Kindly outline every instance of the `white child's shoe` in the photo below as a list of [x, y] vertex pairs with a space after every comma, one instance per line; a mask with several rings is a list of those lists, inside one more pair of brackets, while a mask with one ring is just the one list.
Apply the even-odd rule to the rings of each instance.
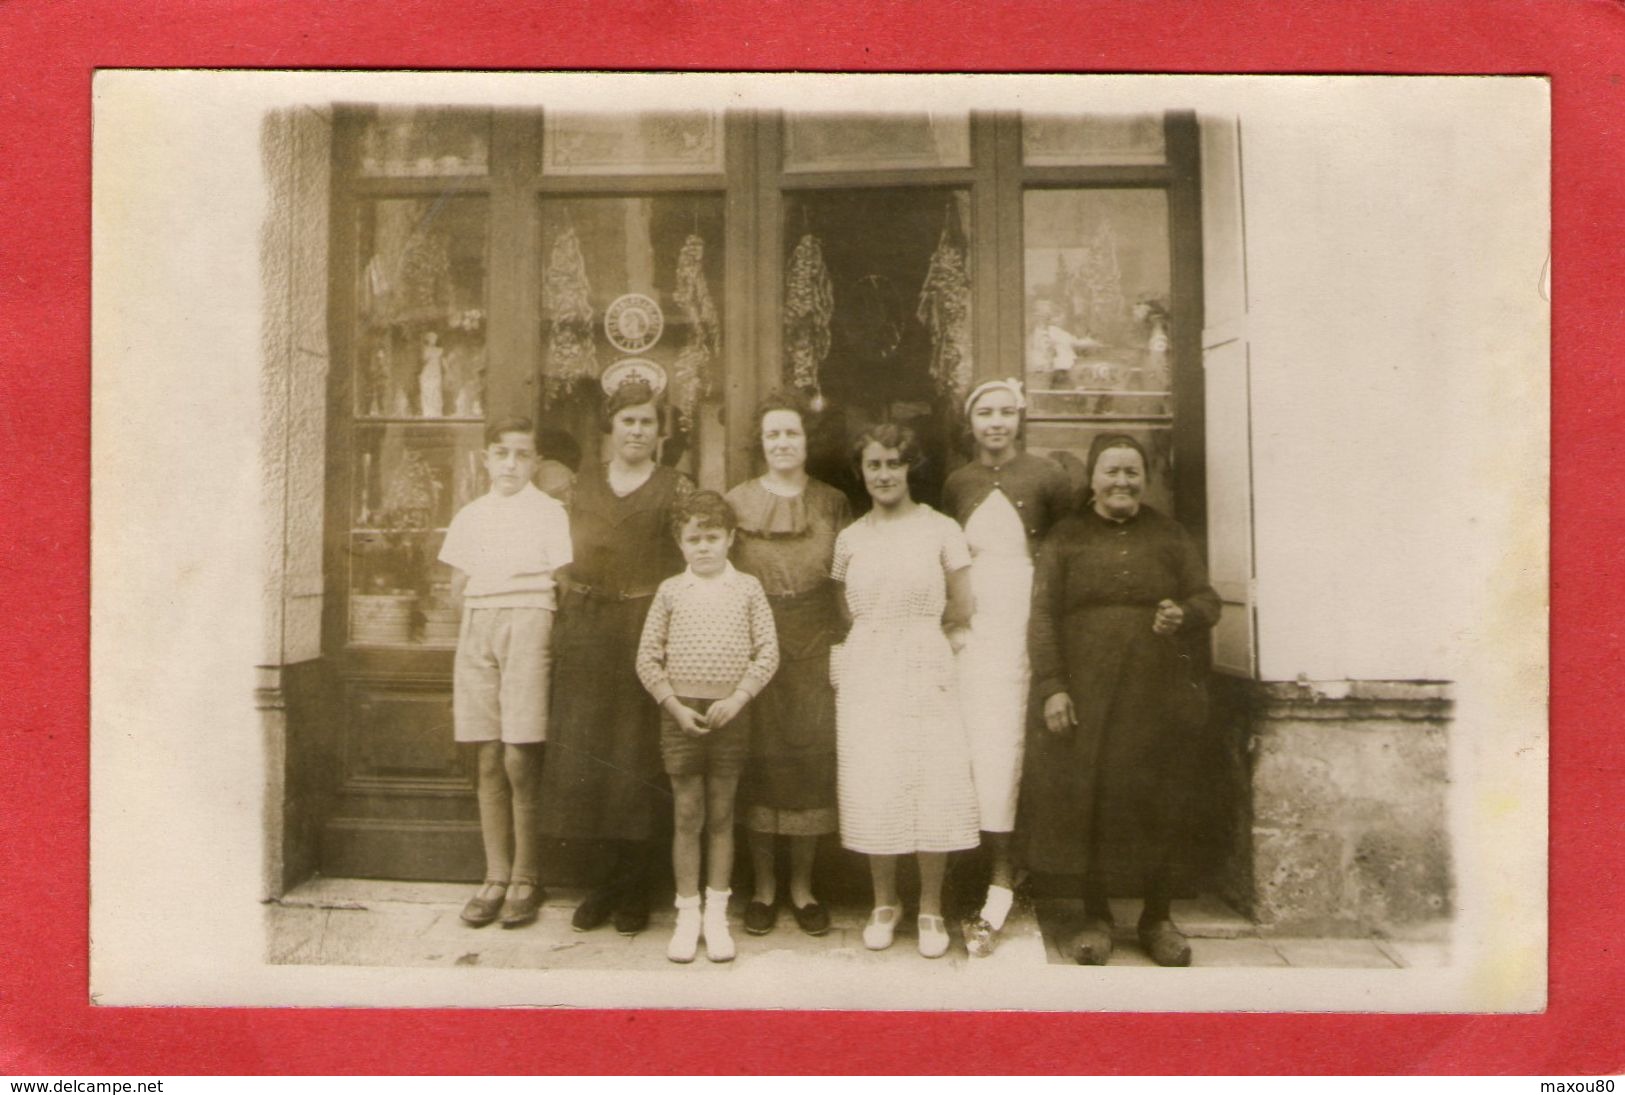
[[679, 895], [676, 899], [677, 917], [673, 934], [668, 947], [667, 956], [672, 962], [685, 963], [692, 962], [696, 956], [702, 925], [700, 898], [697, 894], [686, 898]]
[[708, 888], [706, 892], [703, 920], [703, 932], [708, 958], [714, 962], [732, 961], [736, 953], [735, 944], [730, 932], [727, 917], [727, 905], [731, 894], [730, 890], [719, 891]]
[[876, 906], [868, 922], [863, 930], [862, 937], [865, 947], [871, 950], [883, 950], [889, 948], [892, 944], [898, 922], [902, 914], [902, 909], [898, 906]]
[[950, 938], [947, 932], [945, 922], [941, 916], [922, 914], [917, 917], [918, 937], [917, 945], [920, 954], [927, 958], [938, 958], [947, 953], [950, 945]]

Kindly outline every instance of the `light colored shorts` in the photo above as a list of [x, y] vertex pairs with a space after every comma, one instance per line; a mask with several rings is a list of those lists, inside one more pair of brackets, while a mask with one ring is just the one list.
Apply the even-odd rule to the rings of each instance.
[[500, 741], [510, 744], [532, 744], [545, 742], [549, 702], [550, 640], [554, 611], [546, 608], [464, 608], [454, 668], [454, 739], [458, 742]]

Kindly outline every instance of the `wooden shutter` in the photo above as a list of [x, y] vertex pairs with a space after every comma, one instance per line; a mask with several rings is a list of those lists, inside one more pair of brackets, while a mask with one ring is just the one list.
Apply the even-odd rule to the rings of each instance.
[[1212, 635], [1214, 666], [1220, 671], [1248, 678], [1257, 677], [1256, 622], [1253, 538], [1250, 385], [1244, 210], [1241, 164], [1241, 136], [1238, 118], [1203, 116], [1200, 121], [1203, 246], [1204, 328], [1201, 341], [1204, 379], [1208, 554], [1211, 582], [1224, 603], [1223, 617]]

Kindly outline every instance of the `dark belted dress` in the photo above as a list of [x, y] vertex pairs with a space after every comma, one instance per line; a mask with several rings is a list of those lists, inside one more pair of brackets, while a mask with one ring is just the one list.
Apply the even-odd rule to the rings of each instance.
[[835, 538], [851, 519], [845, 494], [817, 480], [809, 480], [799, 496], [787, 497], [769, 492], [757, 478], [730, 489], [727, 496], [739, 519], [733, 558], [737, 567], [761, 580], [774, 614], [781, 657], [779, 670], [754, 702], [752, 746], [741, 787], [742, 816], [748, 828], [760, 832], [810, 836], [837, 832], [835, 704], [829, 674], [829, 648], [842, 629], [830, 574]]
[[669, 526], [674, 503], [693, 489], [687, 477], [659, 465], [643, 485], [623, 497], [609, 487], [606, 465], [584, 472], [576, 482], [570, 512], [574, 561], [561, 581], [552, 652], [554, 677], [541, 802], [541, 830], [555, 838], [645, 840], [658, 834], [657, 819], [670, 808], [669, 788], [659, 753], [659, 710], [636, 677], [635, 657], [651, 599], [661, 581], [682, 569], [683, 560]]
[[[1221, 610], [1195, 543], [1174, 520], [1147, 506], [1125, 521], [1108, 520], [1087, 507], [1057, 523], [1043, 542], [1038, 558], [1028, 640], [1034, 683], [1020, 806], [1026, 861], [1035, 871], [1082, 875], [1092, 867], [1136, 873], [1149, 879], [1167, 871], [1182, 842], [1197, 773], [1195, 739], [1206, 713], [1203, 645]], [[1048, 732], [1041, 714], [1045, 700], [1063, 690], [1073, 699], [1079, 726], [1060, 735]], [[1166, 597], [1185, 610], [1181, 630], [1164, 638], [1151, 630], [1157, 604]]]

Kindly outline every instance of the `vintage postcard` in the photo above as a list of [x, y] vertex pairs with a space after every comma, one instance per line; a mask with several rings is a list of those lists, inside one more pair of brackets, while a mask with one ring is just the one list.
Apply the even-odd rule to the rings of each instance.
[[1545, 1007], [1550, 87], [1540, 78], [512, 74], [102, 71], [94, 90], [91, 993], [103, 1005], [593, 1006], [680, 1008], [1529, 1012]]

